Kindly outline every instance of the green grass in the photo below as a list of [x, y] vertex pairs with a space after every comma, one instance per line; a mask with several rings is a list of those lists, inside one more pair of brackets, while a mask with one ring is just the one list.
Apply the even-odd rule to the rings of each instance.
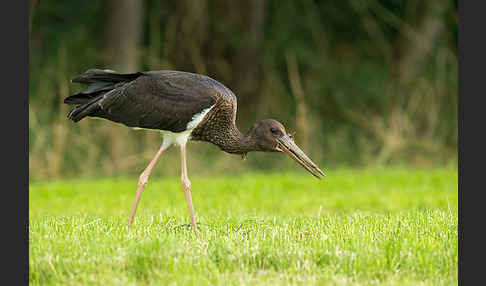
[[133, 226], [128, 231], [125, 227], [134, 196], [137, 179], [75, 180], [31, 183], [29, 203], [29, 280], [31, 285], [457, 285], [458, 248], [457, 171], [448, 169], [428, 170], [395, 169], [362, 171], [342, 170], [328, 173], [324, 180], [319, 181], [305, 173], [276, 175], [254, 174], [230, 177], [192, 178], [193, 199], [200, 233], [197, 238], [193, 235], [183, 193], [178, 178], [151, 178], [142, 198]]

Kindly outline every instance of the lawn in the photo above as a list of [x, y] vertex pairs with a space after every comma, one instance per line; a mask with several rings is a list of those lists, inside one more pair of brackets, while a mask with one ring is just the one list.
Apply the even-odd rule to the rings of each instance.
[[123, 178], [96, 180], [69, 180], [46, 182], [31, 182], [29, 198], [29, 284], [34, 285], [457, 285], [458, 247], [457, 169], [418, 170], [393, 168], [387, 169], [329, 171], [324, 179], [320, 181], [305, 173], [289, 174], [249, 174], [237, 176], [192, 177], [193, 200], [200, 233], [196, 238], [190, 228], [188, 212], [179, 178], [152, 178], [142, 197], [132, 229], [125, 228], [135, 193], [137, 178]]

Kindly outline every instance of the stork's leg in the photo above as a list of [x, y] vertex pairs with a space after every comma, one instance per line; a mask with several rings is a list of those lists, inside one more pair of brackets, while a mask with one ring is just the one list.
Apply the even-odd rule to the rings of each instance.
[[196, 235], [197, 235], [197, 229], [195, 219], [194, 212], [191, 195], [191, 190], [190, 188], [191, 184], [188, 178], [187, 174], [186, 155], [186, 151], [185, 144], [181, 146], [181, 181], [182, 187], [184, 191], [186, 199], [190, 214], [192, 227]]
[[161, 156], [162, 154], [169, 146], [163, 143], [159, 150], [155, 156], [146, 168], [142, 173], [139, 178], [136, 194], [135, 200], [132, 208], [127, 226], [128, 227], [130, 227], [134, 217], [142, 192], [147, 184], [148, 180], [148, 179], [153, 168]]

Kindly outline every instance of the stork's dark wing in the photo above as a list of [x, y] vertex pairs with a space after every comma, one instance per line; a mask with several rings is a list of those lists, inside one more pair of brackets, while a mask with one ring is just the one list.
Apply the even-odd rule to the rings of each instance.
[[122, 84], [90, 100], [92, 101], [86, 110], [92, 109], [86, 116], [100, 117], [132, 127], [166, 130], [174, 132], [180, 132], [186, 130], [187, 125], [195, 116], [216, 103], [219, 90], [211, 81], [215, 81], [207, 77], [191, 73], [172, 71], [153, 71], [143, 73], [135, 79]]

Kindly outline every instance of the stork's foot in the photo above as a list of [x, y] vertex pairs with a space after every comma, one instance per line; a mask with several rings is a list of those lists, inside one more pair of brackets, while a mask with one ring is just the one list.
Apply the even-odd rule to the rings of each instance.
[[[178, 230], [188, 228], [194, 229], [193, 228], [191, 223], [183, 223], [185, 224], [181, 224], [174, 227], [173, 230]], [[197, 222], [196, 223], [197, 228], [198, 232], [201, 226], [201, 223]]]

